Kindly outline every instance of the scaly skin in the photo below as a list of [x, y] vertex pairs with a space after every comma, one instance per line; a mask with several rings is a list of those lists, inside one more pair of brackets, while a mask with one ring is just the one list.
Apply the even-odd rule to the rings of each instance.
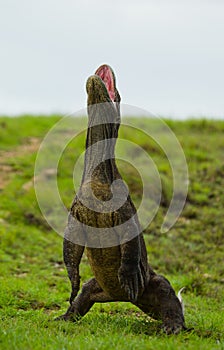
[[[181, 305], [170, 284], [165, 278], [156, 274], [147, 262], [147, 255], [145, 243], [141, 233], [135, 207], [129, 195], [124, 203], [119, 209], [107, 212], [100, 212], [100, 201], [108, 201], [112, 198], [111, 186], [114, 181], [119, 180], [115, 188], [120, 194], [126, 188], [118, 171], [114, 157], [115, 142], [111, 142], [106, 146], [98, 142], [108, 139], [117, 139], [120, 120], [120, 113], [119, 109], [120, 97], [116, 87], [115, 77], [113, 72], [109, 66], [104, 66], [112, 72], [115, 95], [114, 101], [112, 102], [105, 84], [99, 76], [93, 75], [87, 80], [88, 108], [88, 115], [89, 119], [86, 143], [85, 163], [81, 186], [73, 202], [69, 215], [68, 224], [64, 239], [64, 260], [71, 283], [72, 289], [70, 300], [70, 306], [65, 314], [57, 319], [74, 320], [86, 314], [95, 302], [122, 301], [129, 301], [151, 316], [157, 319], [162, 319], [164, 329], [167, 334], [176, 333], [185, 328], [184, 323], [184, 318]], [[86, 242], [88, 246], [86, 249], [88, 258], [95, 277], [83, 285], [81, 293], [77, 296], [80, 287], [79, 266]], [[103, 245], [103, 236], [97, 235], [90, 228], [113, 228], [113, 234], [118, 244], [107, 248]], [[118, 226], [130, 219], [130, 223], [125, 233]], [[94, 169], [94, 157], [103, 161]], [[106, 152], [109, 159], [102, 160]], [[94, 150], [90, 146], [97, 146]], [[90, 248], [96, 246], [100, 248]], [[93, 205], [95, 210], [91, 209]]]

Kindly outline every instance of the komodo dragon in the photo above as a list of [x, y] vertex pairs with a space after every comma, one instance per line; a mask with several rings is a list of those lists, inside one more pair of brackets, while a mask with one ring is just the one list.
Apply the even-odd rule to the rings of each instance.
[[[114, 186], [114, 191], [125, 192], [125, 186], [117, 168], [114, 156], [114, 150], [120, 122], [120, 98], [116, 85], [114, 72], [109, 65], [101, 65], [94, 75], [89, 77], [86, 86], [88, 97], [88, 125], [84, 169], [81, 184], [70, 210], [67, 227], [65, 232], [63, 252], [65, 263], [72, 288], [69, 307], [66, 313], [58, 318], [59, 319], [75, 321], [86, 314], [95, 302], [106, 302], [119, 301], [130, 302], [155, 319], [162, 319], [164, 332], [178, 334], [185, 327], [182, 306], [168, 280], [154, 272], [148, 263], [146, 248], [134, 205], [128, 193], [120, 208], [105, 212], [102, 208], [113, 197], [111, 188], [113, 182], [118, 184]], [[83, 285], [81, 292], [77, 297], [80, 285], [79, 266], [85, 247], [90, 264], [95, 277], [91, 279]], [[109, 233], [113, 238], [110, 246], [110, 237], [102, 233], [109, 227]], [[128, 221], [124, 231], [122, 233], [123, 225]], [[97, 167], [93, 164], [97, 158]]]

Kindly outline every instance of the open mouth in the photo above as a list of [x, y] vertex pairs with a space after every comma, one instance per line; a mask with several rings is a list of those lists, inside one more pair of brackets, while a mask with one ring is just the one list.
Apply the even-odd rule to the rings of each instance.
[[95, 74], [99, 76], [101, 78], [105, 85], [107, 89], [109, 95], [112, 101], [115, 101], [115, 83], [113, 73], [111, 69], [108, 65], [104, 64], [106, 65], [102, 65], [96, 70]]

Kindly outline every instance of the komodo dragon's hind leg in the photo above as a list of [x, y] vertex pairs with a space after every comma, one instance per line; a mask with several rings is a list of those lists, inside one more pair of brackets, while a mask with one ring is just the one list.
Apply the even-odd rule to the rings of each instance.
[[99, 285], [95, 278], [92, 278], [92, 279], [85, 283], [82, 288], [81, 292], [72, 303], [65, 314], [61, 316], [60, 316], [55, 320], [68, 320], [75, 321], [86, 314], [88, 312], [95, 302], [106, 302], [113, 301], [113, 299], [108, 296], [102, 289]]
[[154, 274], [156, 275], [152, 276], [143, 294], [134, 304], [140, 308], [144, 312], [148, 314], [155, 319], [163, 321], [163, 327], [164, 331], [168, 334], [177, 334], [182, 330], [186, 329], [185, 325], [183, 312], [181, 304], [168, 280], [162, 276]]

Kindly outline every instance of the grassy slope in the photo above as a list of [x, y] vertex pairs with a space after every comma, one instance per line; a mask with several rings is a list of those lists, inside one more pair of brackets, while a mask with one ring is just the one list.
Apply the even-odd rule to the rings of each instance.
[[[168, 349], [223, 349], [221, 336], [223, 332], [222, 314], [223, 310], [223, 242], [224, 220], [223, 214], [224, 198], [223, 190], [224, 184], [224, 122], [197, 121], [175, 122], [167, 121], [181, 142], [185, 152], [190, 172], [190, 184], [188, 200], [182, 216], [168, 234], [160, 234], [160, 224], [169, 203], [172, 184], [169, 165], [161, 152], [156, 146], [133, 133], [121, 131], [125, 137], [135, 140], [147, 150], [156, 162], [164, 179], [163, 206], [150, 227], [145, 233], [150, 262], [158, 272], [167, 276], [176, 289], [186, 286], [184, 297], [186, 308], [186, 322], [188, 326], [196, 328], [192, 332], [168, 337], [160, 332], [159, 324], [150, 319], [131, 305], [119, 303], [95, 305], [89, 313], [77, 324], [53, 322], [54, 317], [64, 312], [68, 304], [70, 288], [62, 260], [62, 239], [50, 229], [40, 214], [32, 185], [35, 150], [47, 131], [59, 120], [58, 116], [42, 118], [25, 116], [20, 118], [0, 118], [0, 166], [7, 171], [7, 176], [1, 186], [0, 225], [0, 261], [0, 312], [1, 316], [0, 337], [0, 349]], [[74, 149], [82, 149], [84, 142], [83, 135], [68, 146], [68, 151], [59, 164], [59, 185], [65, 203], [68, 208], [73, 197], [71, 173], [74, 157]], [[138, 175], [131, 168], [127, 172], [127, 166], [121, 163], [120, 169], [128, 183], [137, 204], [141, 190], [141, 182]], [[92, 275], [85, 257], [81, 269], [82, 281], [86, 280]], [[141, 127], [150, 122], [142, 119], [137, 121]]]

